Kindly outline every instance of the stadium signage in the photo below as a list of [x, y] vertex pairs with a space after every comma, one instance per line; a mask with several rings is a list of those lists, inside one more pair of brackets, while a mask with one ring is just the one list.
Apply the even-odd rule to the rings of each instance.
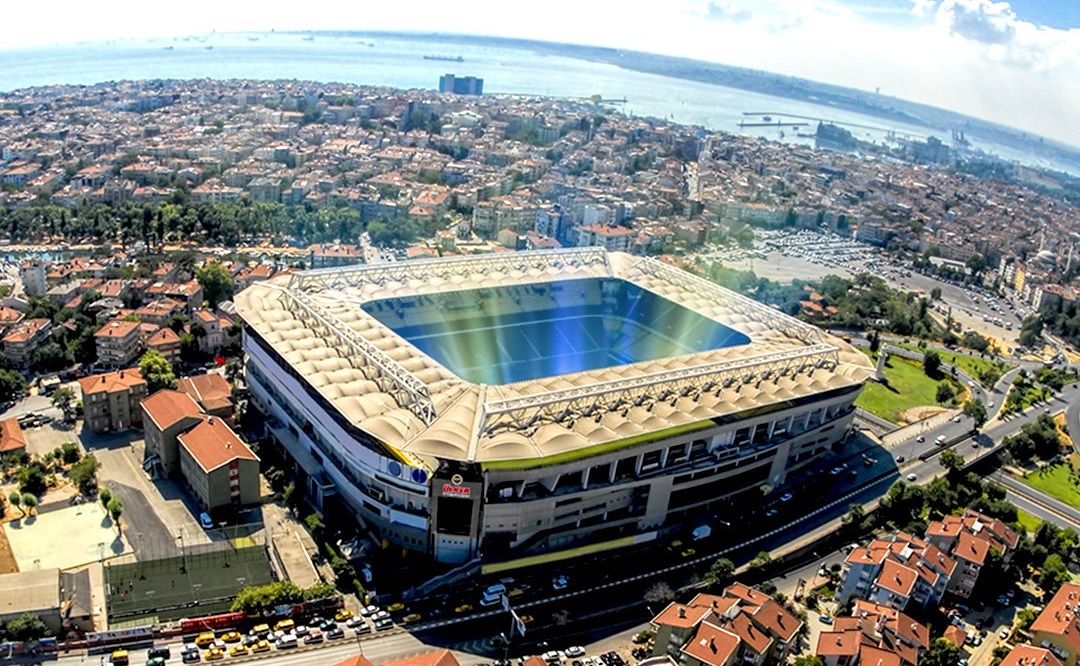
[[442, 488], [443, 495], [465, 497], [469, 497], [471, 493], [470, 487], [455, 485], [452, 483], [445, 483]]

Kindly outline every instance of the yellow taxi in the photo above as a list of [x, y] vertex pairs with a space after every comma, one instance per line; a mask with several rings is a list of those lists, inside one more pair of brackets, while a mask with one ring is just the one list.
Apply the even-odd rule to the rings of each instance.
[[224, 659], [225, 654], [223, 650], [222, 650], [216, 646], [212, 646], [205, 652], [204, 659], [207, 661], [219, 660]]
[[222, 640], [227, 643], [237, 643], [241, 641], [243, 637], [241, 633], [236, 631], [226, 631], [221, 637]]
[[400, 602], [396, 602], [387, 606], [386, 610], [391, 613], [401, 611], [405, 609], [405, 605]]
[[455, 613], [465, 613], [469, 612], [473, 610], [473, 605], [466, 603], [455, 608]]
[[213, 645], [216, 639], [214, 632], [201, 632], [196, 638], [194, 642], [198, 647], [203, 648]]
[[334, 618], [336, 621], [341, 622], [351, 619], [355, 614], [350, 610], [343, 608], [335, 612]]
[[418, 613], [413, 613], [402, 617], [402, 624], [409, 624], [417, 622], [421, 619], [421, 615]]
[[232, 646], [229, 651], [230, 656], [236, 657], [237, 656], [243, 656], [247, 655], [249, 651], [247, 646], [246, 646], [241, 643]]
[[284, 619], [277, 622], [274, 626], [274, 631], [289, 632], [295, 628], [295, 621], [291, 619]]
[[268, 640], [262, 639], [250, 647], [250, 652], [254, 654], [259, 653], [266, 652], [271, 650], [271, 645]]

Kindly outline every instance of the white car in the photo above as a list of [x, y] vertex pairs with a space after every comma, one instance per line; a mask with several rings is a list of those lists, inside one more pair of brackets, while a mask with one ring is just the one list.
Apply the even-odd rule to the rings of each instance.
[[906, 477], [907, 481], [912, 482], [914, 482], [917, 478], [916, 474], [914, 473], [909, 473]]
[[567, 657], [572, 659], [584, 656], [586, 651], [583, 646], [573, 646], [566, 649], [565, 653]]

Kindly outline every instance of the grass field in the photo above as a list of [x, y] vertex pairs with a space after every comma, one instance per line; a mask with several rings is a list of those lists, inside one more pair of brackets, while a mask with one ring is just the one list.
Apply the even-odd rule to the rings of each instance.
[[[981, 373], [995, 366], [995, 362], [991, 360], [969, 355], [959, 351], [954, 352], [938, 349], [939, 354], [943, 362], [954, 366], [962, 372], [978, 380]], [[901, 343], [889, 343], [921, 353], [927, 351], [913, 343], [899, 342]], [[1003, 374], [1014, 366], [1010, 364], [1001, 364], [1000, 373]]]
[[1070, 468], [1075, 472], [1076, 468], [1080, 466], [1080, 457], [1075, 454], [1071, 456], [1072, 465], [1064, 464], [1046, 468], [1039, 472], [1030, 473], [1023, 479], [1025, 483], [1080, 510], [1080, 485], [1073, 479], [1077, 478], [1075, 473], [1070, 477]]
[[271, 582], [273, 575], [265, 548], [260, 545], [205, 553], [190, 553], [183, 556], [105, 566], [108, 612], [111, 619], [123, 620], [153, 617], [163, 621], [227, 611], [237, 592], [243, 587]]
[[919, 363], [891, 355], [886, 363], [885, 370], [889, 385], [885, 386], [876, 382], [869, 381], [854, 404], [884, 419], [894, 422], [899, 421], [899, 414], [912, 407], [930, 405], [936, 405], [936, 392], [939, 381], [949, 381], [932, 379], [926, 375]]
[[1018, 509], [1018, 523], [1030, 534], [1035, 533], [1041, 526], [1043, 521], [1031, 514]]

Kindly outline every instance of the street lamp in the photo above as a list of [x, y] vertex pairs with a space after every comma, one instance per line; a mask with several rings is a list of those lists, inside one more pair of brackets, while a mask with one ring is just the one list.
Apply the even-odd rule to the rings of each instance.
[[181, 526], [178, 537], [180, 544], [181, 564], [180, 573], [186, 573], [186, 560], [184, 547], [183, 534], [183, 529]]

